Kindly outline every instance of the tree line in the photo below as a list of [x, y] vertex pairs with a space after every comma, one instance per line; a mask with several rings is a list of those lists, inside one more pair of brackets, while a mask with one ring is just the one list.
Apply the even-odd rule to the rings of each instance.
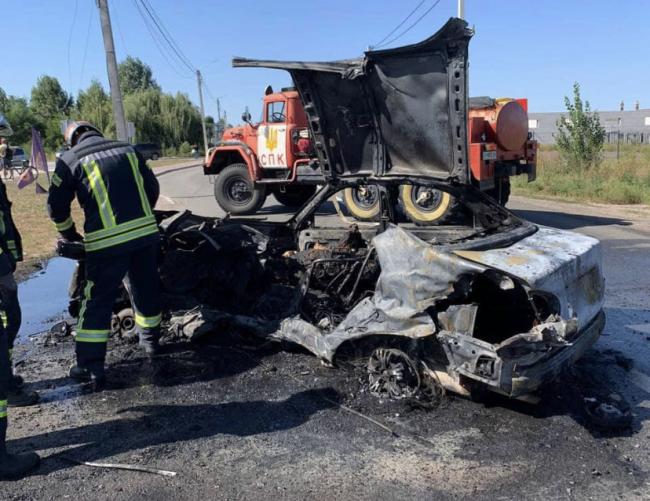
[[[43, 74], [32, 87], [30, 99], [7, 95], [0, 87], [0, 111], [7, 119], [15, 132], [10, 141], [17, 145], [27, 145], [31, 139], [31, 128], [35, 127], [42, 135], [46, 149], [53, 152], [62, 146], [61, 121], [68, 119], [88, 120], [102, 130], [107, 137], [115, 137], [116, 131], [110, 95], [97, 80], [93, 80], [87, 89], [81, 90], [75, 98], [65, 91], [56, 77]], [[200, 112], [187, 95], [179, 92], [175, 94], [165, 93], [154, 79], [151, 68], [140, 60], [129, 56], [119, 64], [120, 83], [127, 120], [134, 123], [136, 133], [135, 142], [157, 142], [169, 153], [187, 149], [193, 144], [202, 145], [202, 133]], [[214, 129], [214, 119], [206, 117], [209, 129]]]

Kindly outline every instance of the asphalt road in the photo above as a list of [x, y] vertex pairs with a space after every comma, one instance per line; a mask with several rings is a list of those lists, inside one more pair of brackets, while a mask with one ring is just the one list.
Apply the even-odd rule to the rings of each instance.
[[[622, 394], [633, 406], [637, 421], [637, 430], [629, 438], [632, 448], [628, 457], [637, 459], [644, 472], [650, 472], [650, 446], [650, 360], [650, 208], [635, 206], [615, 206], [599, 204], [580, 204], [519, 197], [514, 196], [508, 205], [516, 214], [537, 224], [579, 232], [599, 239], [603, 247], [604, 271], [606, 279], [606, 298], [607, 328], [595, 347], [595, 351], [616, 356], [620, 362], [627, 357], [633, 361], [632, 368], [624, 363], [628, 370], [622, 370], [619, 364], [604, 363], [599, 366], [600, 376], [611, 386], [611, 390]], [[196, 213], [208, 216], [224, 215], [213, 198], [211, 179], [203, 175], [199, 166], [167, 173], [160, 177], [162, 191], [171, 207], [189, 209]], [[270, 196], [259, 215], [270, 220], [285, 220], [288, 216], [284, 208]], [[332, 215], [329, 220], [338, 219]]]
[[[449, 396], [432, 409], [421, 409], [402, 402], [382, 402], [365, 393], [363, 368], [323, 368], [313, 356], [266, 347], [246, 350], [226, 342], [216, 346], [175, 345], [151, 367], [137, 350], [122, 344], [112, 344], [107, 362], [110, 387], [102, 393], [86, 394], [65, 377], [74, 349], [69, 339], [49, 344], [27, 343], [17, 350], [22, 372], [32, 388], [41, 391], [42, 404], [27, 409], [11, 409], [10, 446], [13, 450], [37, 449], [45, 459], [35, 475], [17, 482], [0, 482], [1, 499], [199, 499], [474, 499], [647, 499], [650, 488], [649, 432], [650, 428], [650, 269], [648, 209], [569, 204], [516, 198], [511, 205], [517, 213], [539, 224], [559, 227], [595, 236], [603, 242], [608, 322], [604, 335], [576, 369], [547, 391], [537, 407], [497, 398], [480, 403]], [[163, 197], [160, 207], [193, 210], [204, 215], [218, 215], [209, 182], [197, 168], [171, 169], [160, 174]], [[583, 396], [618, 393], [633, 407], [633, 428], [606, 433], [593, 427], [581, 412]], [[177, 471], [176, 478], [71, 464], [68, 459], [129, 464]], [[288, 217], [271, 198], [262, 216], [277, 220]]]

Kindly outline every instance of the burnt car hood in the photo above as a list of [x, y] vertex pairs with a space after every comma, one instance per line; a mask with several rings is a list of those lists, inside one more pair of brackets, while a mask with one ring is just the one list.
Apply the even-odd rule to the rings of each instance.
[[348, 176], [413, 176], [468, 183], [467, 136], [467, 68], [468, 44], [472, 34], [465, 21], [453, 17], [434, 35], [419, 43], [392, 49], [367, 51], [362, 58], [330, 62], [289, 62], [233, 58], [233, 67], [261, 67], [283, 69], [291, 74], [304, 105], [322, 172], [326, 179]]

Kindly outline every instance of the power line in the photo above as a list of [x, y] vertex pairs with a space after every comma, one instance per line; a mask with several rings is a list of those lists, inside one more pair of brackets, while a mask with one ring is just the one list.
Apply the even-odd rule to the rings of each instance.
[[142, 5], [169, 46], [179, 59], [190, 71], [195, 72], [196, 68], [192, 65], [184, 54], [180, 50], [166, 30], [162, 27], [162, 23], [159, 23], [157, 16], [152, 15], [153, 8], [144, 1], [146, 0], [140, 0], [141, 5]]
[[426, 0], [421, 0], [411, 12], [391, 31], [382, 39], [376, 44], [372, 47], [380, 47], [384, 41], [388, 39], [391, 36], [400, 28], [405, 24], [407, 20], [411, 18], [420, 7], [424, 4]]
[[175, 52], [181, 56], [186, 64], [191, 68], [195, 69], [189, 58], [184, 54], [180, 47], [164, 24], [151, 4], [148, 0], [140, 0], [143, 4], [148, 6], [150, 8], [148, 10], [158, 22], [157, 24], [164, 31], [176, 50]]
[[191, 77], [184, 73], [184, 69], [179, 66], [177, 62], [172, 62], [174, 59], [173, 54], [171, 54], [162, 41], [160, 37], [143, 10], [137, 0], [132, 0], [132, 1], [139, 13], [153, 41], [164, 60], [166, 61], [169, 66], [179, 77], [189, 79]]
[[129, 52], [127, 46], [125, 42], [121, 28], [121, 24], [119, 18], [119, 8], [114, 10], [115, 14], [115, 15], [117, 27], [120, 39], [122, 43], [123, 48], [126, 54], [129, 55]]
[[68, 81], [68, 85], [72, 88], [72, 82], [71, 55], [71, 43], [75, 25], [76, 24], [76, 20], [78, 8], [78, 0], [75, 0], [74, 13], [73, 11], [72, 21], [69, 34], [67, 48], [67, 54], [68, 76], [69, 80]]
[[392, 39], [384, 43], [383, 45], [388, 45], [396, 41], [408, 32], [414, 27], [430, 12], [440, 3], [440, 0], [436, 0], [433, 5], [426, 10], [416, 21], [398, 35]]
[[85, 67], [88, 49], [90, 33], [94, 11], [92, 7], [89, 10], [89, 14], [87, 26], [87, 30], [85, 42], [84, 53], [83, 53], [81, 69], [79, 81], [79, 89], [81, 89]]

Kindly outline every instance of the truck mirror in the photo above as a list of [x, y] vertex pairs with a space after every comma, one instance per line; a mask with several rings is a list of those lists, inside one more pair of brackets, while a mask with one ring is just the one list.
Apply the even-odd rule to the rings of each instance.
[[246, 123], [250, 123], [251, 121], [251, 116], [250, 112], [246, 111], [242, 113], [242, 120]]

